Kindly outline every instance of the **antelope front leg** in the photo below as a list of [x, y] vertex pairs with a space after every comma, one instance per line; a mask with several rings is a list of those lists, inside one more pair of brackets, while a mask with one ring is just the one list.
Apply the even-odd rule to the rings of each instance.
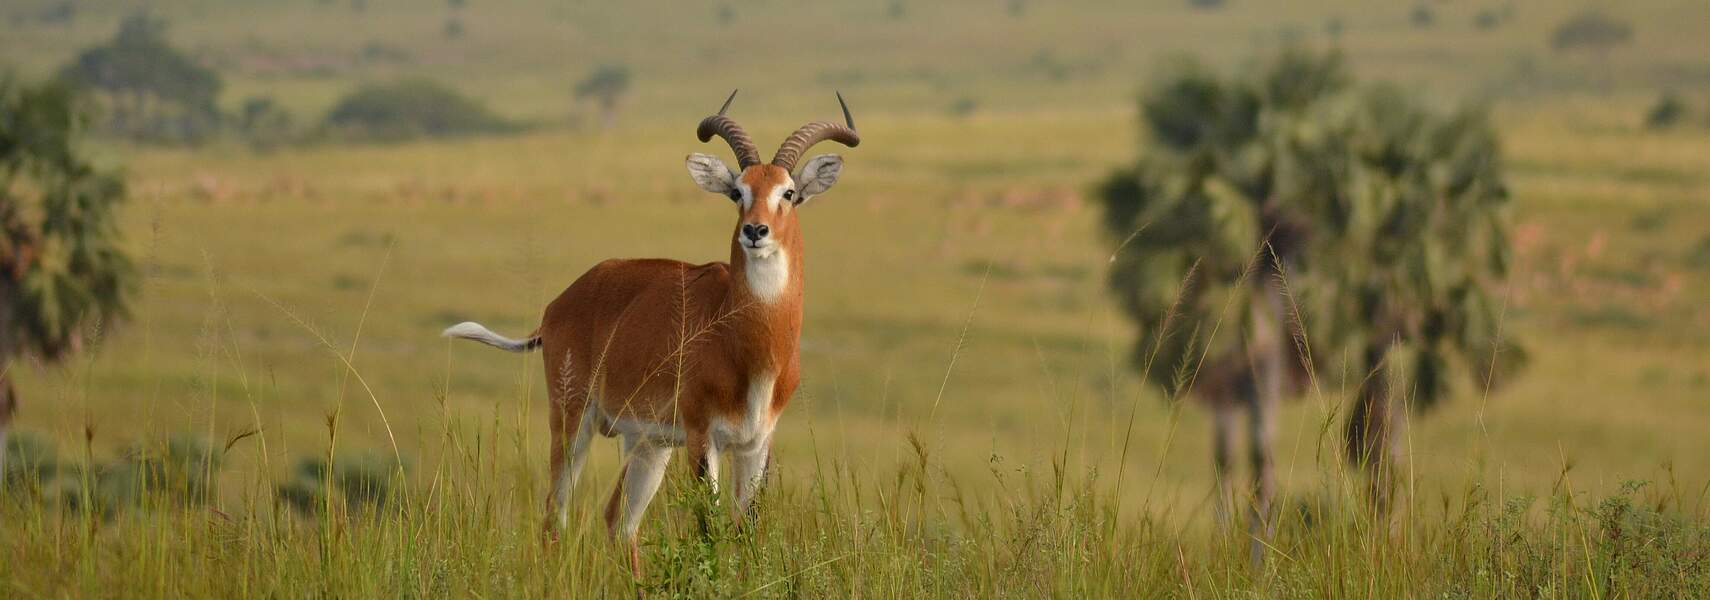
[[703, 433], [690, 432], [685, 438], [685, 449], [696, 477], [706, 483], [715, 500], [719, 491], [719, 476], [720, 456], [719, 449], [709, 436]]
[[765, 479], [765, 471], [769, 462], [771, 440], [769, 435], [750, 446], [734, 450], [732, 465], [737, 497], [735, 518], [739, 524], [749, 515], [754, 500]]
[[720, 452], [718, 446], [708, 435], [691, 431], [686, 437], [685, 448], [697, 479], [706, 485], [704, 492], [708, 494], [705, 505], [695, 502], [696, 518], [702, 535], [707, 537], [712, 529], [708, 519], [719, 503], [719, 478]]

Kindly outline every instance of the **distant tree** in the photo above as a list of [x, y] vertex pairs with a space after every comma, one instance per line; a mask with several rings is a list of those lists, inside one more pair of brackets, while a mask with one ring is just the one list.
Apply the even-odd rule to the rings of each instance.
[[63, 0], [55, 2], [50, 2], [34, 11], [14, 13], [11, 19], [14, 24], [25, 24], [33, 21], [44, 25], [68, 25], [74, 22], [78, 13], [77, 4], [71, 0]]
[[371, 40], [364, 45], [358, 54], [359, 60], [366, 64], [375, 64], [406, 65], [415, 62], [415, 56], [406, 49], [376, 40]]
[[344, 96], [325, 116], [324, 125], [335, 134], [357, 139], [380, 141], [394, 141], [422, 137], [445, 137], [514, 131], [517, 126], [493, 114], [483, 105], [441, 84], [429, 80], [415, 79], [389, 83], [365, 85]]
[[1503, 19], [1500, 12], [1495, 9], [1485, 9], [1478, 12], [1473, 19], [1473, 24], [1476, 29], [1483, 31], [1493, 30], [1502, 25]]
[[0, 462], [4, 461], [5, 435], [19, 403], [10, 376], [18, 358], [28, 356], [52, 362], [79, 350], [90, 327], [110, 324], [125, 315], [134, 268], [121, 247], [115, 213], [126, 192], [119, 176], [96, 168], [76, 147], [87, 121], [72, 90], [59, 82], [27, 87], [6, 75], [0, 78]]
[[1139, 105], [1146, 149], [1137, 165], [1117, 171], [1100, 186], [1105, 229], [1120, 246], [1111, 266], [1109, 284], [1124, 312], [1141, 328], [1131, 356], [1142, 377], [1171, 396], [1197, 399], [1212, 410], [1219, 521], [1230, 522], [1237, 502], [1231, 479], [1237, 421], [1246, 413], [1253, 483], [1248, 503], [1253, 558], [1257, 560], [1271, 522], [1275, 483], [1270, 447], [1280, 400], [1303, 382], [1280, 277], [1297, 260], [1302, 244], [1302, 214], [1278, 194], [1277, 170], [1287, 157], [1276, 144], [1276, 125], [1349, 86], [1349, 76], [1339, 54], [1292, 50], [1279, 56], [1250, 78], [1225, 80], [1191, 64], [1145, 92]]
[[738, 13], [733, 5], [727, 4], [720, 4], [715, 12], [715, 18], [721, 25], [728, 26], [734, 24], [738, 18]]
[[1227, 0], [1188, 0], [1189, 6], [1196, 9], [1207, 10], [1214, 10], [1221, 9], [1225, 4]]
[[615, 124], [619, 104], [630, 88], [632, 80], [631, 71], [627, 66], [616, 64], [607, 64], [599, 67], [575, 86], [574, 91], [575, 97], [579, 100], [592, 98], [598, 105], [601, 113], [602, 126], [609, 128]]
[[259, 151], [265, 151], [274, 149], [289, 142], [294, 135], [294, 125], [292, 115], [283, 109], [272, 97], [257, 96], [245, 99], [238, 117], [238, 125], [244, 137], [251, 147]]
[[891, 0], [887, 9], [887, 17], [892, 20], [903, 20], [907, 18], [908, 14], [908, 8], [907, 3], [903, 0]]
[[222, 85], [218, 75], [173, 47], [165, 37], [166, 23], [144, 11], [125, 17], [113, 38], [105, 44], [85, 50], [60, 70], [60, 77], [66, 81], [102, 94], [110, 116], [109, 127], [119, 134], [137, 138], [166, 141], [195, 141], [212, 134], [220, 122], [216, 101]]
[[975, 98], [968, 96], [962, 96], [953, 101], [947, 110], [948, 114], [957, 118], [967, 118], [977, 111], [978, 107], [978, 102]]
[[1689, 111], [1685, 101], [1675, 92], [1664, 92], [1647, 112], [1644, 122], [1645, 127], [1653, 130], [1670, 128], [1678, 124], [1687, 117]]
[[1021, 18], [1025, 16], [1028, 8], [1027, 0], [1008, 0], [1006, 3], [1006, 10], [1009, 16], [1016, 18]]
[[1634, 34], [1632, 26], [1626, 22], [1597, 11], [1585, 11], [1571, 17], [1559, 25], [1553, 32], [1550, 39], [1552, 48], [1560, 52], [1584, 50], [1599, 56], [1605, 55], [1616, 47], [1631, 43]]
[[1424, 3], [1420, 3], [1415, 5], [1410, 14], [1409, 18], [1412, 25], [1417, 28], [1424, 29], [1433, 27], [1436, 21], [1436, 17], [1434, 9], [1429, 5]]
[[1334, 42], [1339, 42], [1346, 30], [1346, 21], [1340, 16], [1333, 16], [1326, 19], [1324, 27], [1325, 34]]
[[453, 40], [460, 39], [464, 36], [466, 32], [465, 27], [461, 18], [456, 16], [448, 18], [443, 28], [442, 33], [445, 38]]
[[1074, 74], [1075, 66], [1060, 58], [1052, 47], [1043, 47], [1036, 51], [1031, 57], [1028, 63], [1028, 68], [1043, 75], [1054, 82], [1066, 81]]

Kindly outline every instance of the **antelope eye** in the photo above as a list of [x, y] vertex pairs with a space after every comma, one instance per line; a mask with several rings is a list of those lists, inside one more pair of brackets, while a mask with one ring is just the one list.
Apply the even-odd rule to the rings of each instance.
[[742, 198], [742, 194], [740, 190], [736, 189], [732, 189], [727, 192], [727, 196], [733, 201], [740, 202]]
[[788, 190], [788, 189], [783, 192], [782, 197], [785, 200], [791, 200], [794, 194], [794, 190]]

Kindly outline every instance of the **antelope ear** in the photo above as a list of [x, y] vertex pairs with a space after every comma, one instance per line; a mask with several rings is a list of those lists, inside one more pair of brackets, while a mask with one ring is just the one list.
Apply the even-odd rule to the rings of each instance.
[[806, 202], [813, 197], [830, 189], [839, 177], [843, 164], [843, 160], [839, 155], [828, 154], [814, 157], [805, 164], [795, 178], [799, 189], [795, 200], [798, 205]]
[[686, 165], [691, 177], [703, 190], [728, 197], [737, 191], [736, 184], [737, 175], [726, 166], [720, 159], [706, 154], [695, 153], [687, 156]]

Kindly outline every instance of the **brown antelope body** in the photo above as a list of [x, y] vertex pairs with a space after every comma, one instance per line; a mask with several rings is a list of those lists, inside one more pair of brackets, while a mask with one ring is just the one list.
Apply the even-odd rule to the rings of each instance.
[[709, 155], [691, 154], [686, 161], [692, 178], [702, 189], [731, 198], [740, 215], [730, 240], [730, 262], [695, 265], [667, 259], [615, 259], [602, 262], [577, 279], [545, 309], [540, 327], [524, 340], [508, 339], [472, 322], [447, 328], [445, 336], [471, 339], [514, 352], [543, 350], [549, 399], [551, 488], [547, 500], [546, 532], [550, 537], [567, 524], [569, 501], [594, 433], [621, 438], [625, 467], [605, 513], [612, 534], [630, 543], [632, 568], [639, 572], [637, 537], [642, 515], [661, 483], [673, 447], [684, 447], [696, 470], [716, 492], [719, 463], [729, 457], [737, 497], [736, 514], [740, 520], [750, 507], [767, 465], [773, 428], [800, 380], [798, 348], [802, 321], [804, 249], [796, 211], [802, 203], [832, 187], [843, 165], [838, 155], [819, 155], [792, 173], [803, 151], [819, 141], [832, 140], [853, 147], [860, 142], [845, 104], [845, 124], [811, 122], [786, 139], [770, 164], [762, 164], [751, 139], [726, 113], [729, 99], [719, 113], [703, 120], [697, 133], [703, 143], [715, 135], [725, 138], [737, 155], [740, 172]]

